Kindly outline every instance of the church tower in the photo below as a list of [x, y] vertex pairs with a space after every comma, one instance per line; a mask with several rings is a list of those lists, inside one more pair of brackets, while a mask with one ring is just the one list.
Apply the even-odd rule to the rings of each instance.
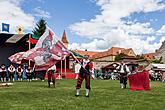
[[69, 43], [66, 36], [65, 30], [64, 30], [61, 41], [64, 43], [67, 48], [68, 48], [68, 45]]

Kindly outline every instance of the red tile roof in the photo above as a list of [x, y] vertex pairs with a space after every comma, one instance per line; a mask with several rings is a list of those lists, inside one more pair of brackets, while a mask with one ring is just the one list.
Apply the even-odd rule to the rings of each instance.
[[100, 58], [112, 55], [113, 56], [115, 56], [119, 54], [119, 53], [123, 53], [127, 55], [128, 55], [130, 51], [133, 51], [132, 48], [127, 49], [118, 47], [113, 47], [111, 48], [107, 51], [101, 52], [95, 55], [93, 55], [94, 60], [96, 58]]
[[146, 53], [145, 55], [144, 53], [144, 58], [149, 59], [154, 59], [155, 57], [155, 53]]
[[72, 50], [75, 52], [83, 56], [85, 55], [89, 55], [91, 57], [96, 54], [101, 53], [99, 52], [89, 51], [77, 50]]

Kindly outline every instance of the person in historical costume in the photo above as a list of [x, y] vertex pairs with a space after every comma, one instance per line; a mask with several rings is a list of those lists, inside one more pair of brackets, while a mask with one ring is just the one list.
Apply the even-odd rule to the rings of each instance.
[[33, 71], [31, 67], [29, 65], [26, 70], [26, 73], [27, 79], [30, 83], [32, 80], [32, 73]]
[[163, 72], [162, 75], [162, 82], [165, 82], [165, 72]]
[[9, 81], [13, 81], [14, 83], [14, 80], [15, 68], [13, 64], [11, 64], [8, 68], [9, 77]]
[[90, 84], [90, 76], [92, 72], [93, 68], [93, 66], [92, 62], [88, 59], [89, 57], [90, 56], [85, 56], [85, 59], [83, 59], [81, 68], [80, 69], [80, 70], [77, 82], [76, 88], [76, 92], [75, 96], [79, 96], [80, 94], [80, 90], [82, 83], [82, 82], [85, 78], [86, 95], [84, 96], [89, 97], [89, 93], [91, 89]]
[[1, 80], [2, 82], [6, 82], [7, 76], [7, 71], [6, 66], [7, 65], [3, 64], [2, 63], [0, 72], [1, 76]]
[[23, 72], [23, 68], [21, 66], [20, 64], [17, 68], [16, 73], [17, 71], [18, 81], [22, 81]]
[[125, 89], [127, 84], [127, 74], [130, 73], [128, 66], [122, 61], [120, 65], [116, 68], [118, 71], [120, 75], [120, 85], [121, 89]]
[[53, 65], [52, 67], [48, 69], [47, 73], [48, 77], [48, 86], [49, 88], [52, 81], [54, 88], [55, 86], [55, 75], [56, 69], [56, 65]]

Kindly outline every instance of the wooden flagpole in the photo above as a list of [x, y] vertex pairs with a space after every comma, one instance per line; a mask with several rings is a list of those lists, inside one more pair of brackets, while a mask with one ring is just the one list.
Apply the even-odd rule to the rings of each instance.
[[[31, 43], [30, 42], [31, 34], [29, 34], [29, 51], [31, 48]], [[29, 63], [30, 66], [30, 59], [28, 63]]]
[[61, 73], [58, 75], [57, 79], [62, 79], [61, 75], [62, 77], [62, 59], [61, 61]]
[[66, 56], [65, 58], [65, 77], [66, 75]]
[[61, 76], [62, 74], [62, 59], [61, 61]]

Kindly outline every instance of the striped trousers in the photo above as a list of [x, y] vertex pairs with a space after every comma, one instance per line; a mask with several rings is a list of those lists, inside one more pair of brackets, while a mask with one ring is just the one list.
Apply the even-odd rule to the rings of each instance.
[[85, 78], [85, 85], [86, 89], [91, 89], [90, 86], [90, 75], [89, 74], [85, 74], [85, 76], [83, 78], [80, 74], [77, 81], [76, 89], [80, 89], [83, 81]]

